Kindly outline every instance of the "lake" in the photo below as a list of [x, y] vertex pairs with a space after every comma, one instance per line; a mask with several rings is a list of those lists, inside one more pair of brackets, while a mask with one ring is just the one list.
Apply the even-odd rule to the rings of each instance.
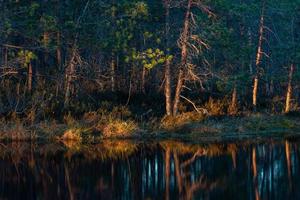
[[70, 141], [58, 143], [31, 143], [25, 142], [3, 143], [0, 146], [0, 199], [119, 199], [236, 199], [300, 199], [300, 176], [299, 163], [300, 147], [298, 141], [279, 140], [247, 141], [240, 142], [206, 143], [199, 144], [174, 141], [157, 141], [105, 140], [100, 143], [85, 145]]

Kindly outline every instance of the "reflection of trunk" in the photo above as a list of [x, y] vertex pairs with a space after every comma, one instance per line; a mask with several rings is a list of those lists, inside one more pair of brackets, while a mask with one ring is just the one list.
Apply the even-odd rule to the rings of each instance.
[[285, 141], [285, 150], [287, 165], [288, 176], [289, 182], [290, 188], [292, 184], [291, 179], [291, 164], [290, 149], [290, 145], [288, 141]]
[[65, 179], [67, 186], [69, 194], [69, 199], [72, 200], [74, 199], [74, 197], [71, 184], [70, 179], [70, 177], [68, 169], [66, 165], [64, 165], [65, 171], [65, 178], [67, 179]]
[[263, 1], [263, 3], [261, 13], [259, 31], [259, 37], [257, 50], [256, 59], [256, 69], [253, 86], [253, 97], [252, 101], [253, 105], [253, 110], [256, 111], [257, 107], [257, 96], [259, 77], [259, 68], [261, 63], [262, 53], [262, 46], [264, 31], [264, 15], [265, 1]]
[[166, 180], [165, 190], [166, 200], [169, 200], [169, 193], [170, 177], [170, 148], [167, 147], [165, 155], [165, 182]]
[[257, 172], [256, 154], [256, 150], [255, 147], [253, 147], [252, 152], [252, 163], [253, 177], [253, 181], [255, 192], [255, 199], [258, 200], [260, 199], [258, 188]]
[[192, 0], [188, 0], [188, 3], [184, 21], [184, 25], [182, 34], [180, 39], [181, 41], [181, 60], [178, 78], [177, 83], [175, 96], [174, 100], [173, 111], [173, 115], [176, 115], [178, 111], [178, 107], [180, 100], [180, 96], [184, 82], [184, 68], [186, 67], [187, 63], [187, 45], [188, 41], [189, 23], [190, 13], [191, 8]]
[[289, 73], [288, 82], [288, 86], [286, 96], [286, 102], [285, 111], [287, 114], [290, 110], [290, 102], [292, 94], [292, 81], [294, 69], [294, 65], [292, 64], [291, 64]]
[[176, 178], [179, 192], [180, 195], [182, 192], [182, 183], [180, 169], [181, 171], [180, 166], [179, 160], [177, 154], [178, 153], [174, 153], [173, 155], [174, 159], [175, 167]]
[[[165, 64], [165, 96], [166, 108], [166, 112], [168, 116], [172, 115], [172, 106], [171, 85], [171, 71], [170, 66], [171, 62], [168, 58]], [[165, 31], [166, 49], [167, 47], [166, 54], [168, 55], [170, 54], [169, 45], [169, 41], [170, 19], [169, 10], [170, 12], [170, 0], [166, 0], [164, 1], [165, 5], [165, 15], [166, 19], [165, 24]]]
[[32, 63], [29, 63], [28, 66], [28, 91], [31, 92], [32, 90], [32, 84], [33, 74]]
[[236, 169], [236, 152], [234, 149], [231, 153], [232, 161], [234, 169]]

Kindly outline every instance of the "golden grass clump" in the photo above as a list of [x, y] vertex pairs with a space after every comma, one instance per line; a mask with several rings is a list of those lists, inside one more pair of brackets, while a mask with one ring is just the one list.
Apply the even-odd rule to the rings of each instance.
[[134, 121], [129, 121], [131, 120], [125, 121], [124, 121], [117, 119], [118, 120], [114, 120], [110, 121], [103, 126], [103, 128], [102, 133], [104, 137], [127, 137], [133, 135], [138, 129], [138, 127]]
[[76, 128], [73, 128], [66, 130], [62, 136], [61, 138], [62, 140], [66, 140], [81, 141], [82, 140], [81, 133], [82, 131], [80, 129]]

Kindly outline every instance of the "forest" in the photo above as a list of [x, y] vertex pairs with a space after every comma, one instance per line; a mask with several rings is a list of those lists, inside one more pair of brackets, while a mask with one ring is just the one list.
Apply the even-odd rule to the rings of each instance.
[[51, 137], [64, 133], [61, 137], [69, 139], [93, 138], [101, 133], [101, 137], [145, 135], [150, 131], [163, 132], [165, 131], [201, 133], [243, 132], [277, 129], [282, 130], [299, 130], [300, 92], [300, 73], [298, 69], [300, 58], [300, 0], [40, 0], [0, 0], [0, 132], [1, 138], [17, 139], [38, 137], [37, 132], [47, 133]]

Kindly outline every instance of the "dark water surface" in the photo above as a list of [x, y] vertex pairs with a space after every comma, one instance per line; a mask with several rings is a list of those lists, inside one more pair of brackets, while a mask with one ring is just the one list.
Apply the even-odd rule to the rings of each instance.
[[117, 141], [104, 141], [100, 144], [92, 145], [83, 145], [73, 142], [54, 144], [12, 143], [0, 145], [0, 199], [102, 199], [106, 200], [111, 199], [300, 199], [299, 142], [285, 141], [264, 141], [256, 143], [252, 142], [196, 144], [182, 143], [173, 141], [151, 142]]

